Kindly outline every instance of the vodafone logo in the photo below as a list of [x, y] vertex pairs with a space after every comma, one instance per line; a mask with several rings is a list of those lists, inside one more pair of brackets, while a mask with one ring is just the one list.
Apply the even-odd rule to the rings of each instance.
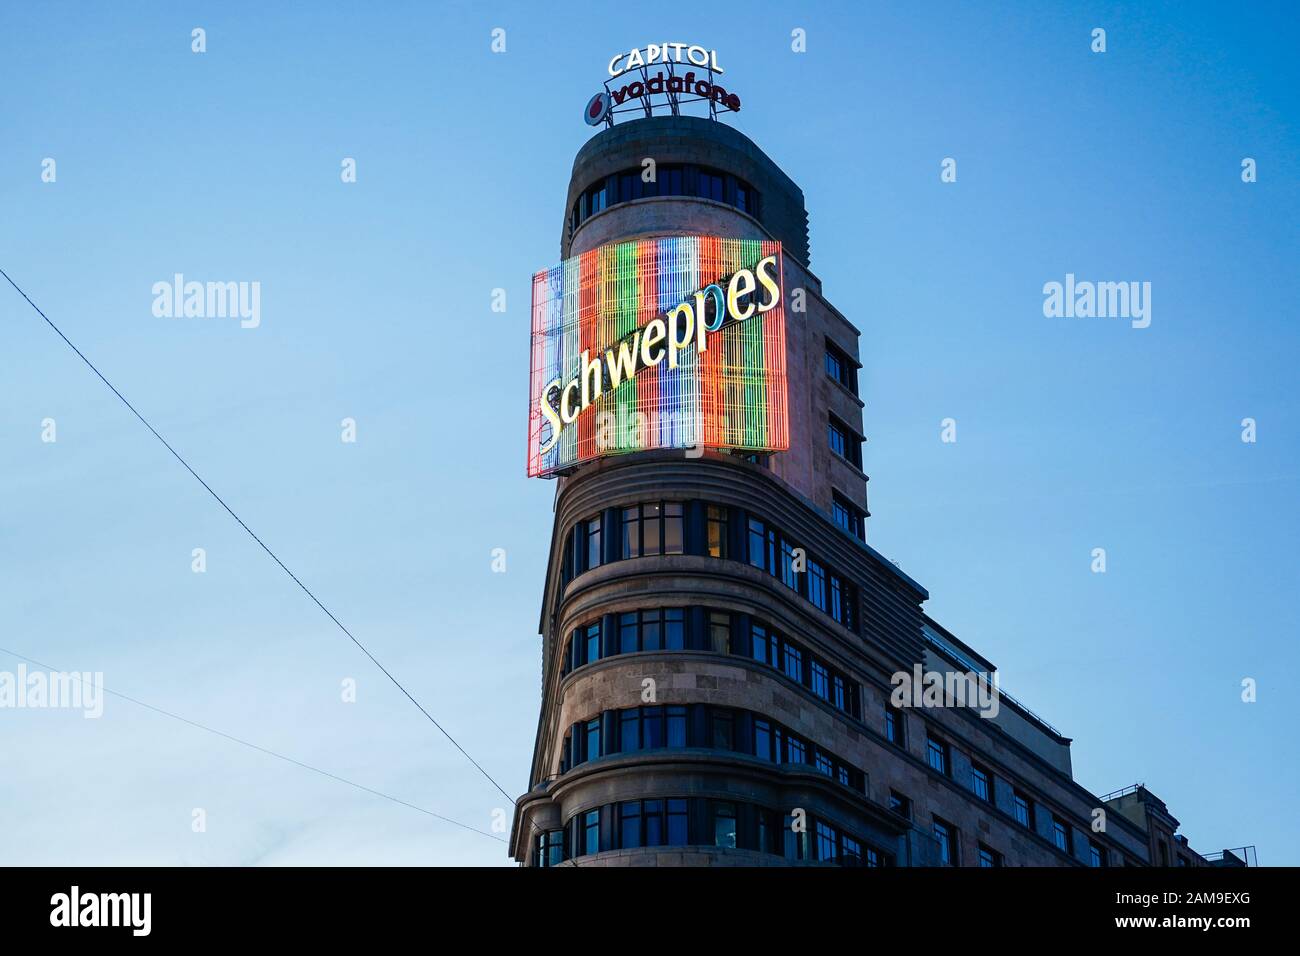
[[610, 104], [610, 96], [605, 92], [601, 92], [594, 95], [587, 104], [584, 111], [584, 118], [587, 125], [594, 126], [604, 121], [609, 110]]

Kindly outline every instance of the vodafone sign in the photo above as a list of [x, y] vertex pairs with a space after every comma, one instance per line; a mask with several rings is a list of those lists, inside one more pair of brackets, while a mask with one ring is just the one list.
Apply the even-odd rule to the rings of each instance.
[[717, 51], [698, 45], [674, 42], [653, 44], [613, 55], [608, 65], [609, 80], [605, 80], [604, 91], [591, 97], [584, 109], [584, 120], [588, 125], [613, 124], [615, 113], [633, 112], [651, 116], [658, 110], [677, 115], [684, 104], [705, 104], [710, 117], [715, 118], [718, 110], [739, 111], [741, 107], [740, 97], [719, 83], [718, 79], [724, 72], [719, 64]]

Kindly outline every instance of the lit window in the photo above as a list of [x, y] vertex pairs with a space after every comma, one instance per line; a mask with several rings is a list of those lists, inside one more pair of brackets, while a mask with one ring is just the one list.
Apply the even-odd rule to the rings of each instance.
[[708, 505], [707, 513], [708, 552], [710, 556], [720, 558], [728, 558], [728, 540], [729, 516], [726, 508], [714, 505]]

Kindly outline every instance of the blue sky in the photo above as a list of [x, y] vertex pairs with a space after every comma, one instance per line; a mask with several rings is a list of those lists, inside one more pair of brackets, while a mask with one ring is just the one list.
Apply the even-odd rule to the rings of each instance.
[[[6, 5], [0, 15], [0, 52], [9, 68], [0, 126], [0, 263], [336, 613], [510, 792], [524, 790], [540, 701], [538, 616], [554, 486], [524, 476], [529, 276], [555, 262], [571, 157], [590, 134], [579, 115], [615, 51], [676, 38], [713, 46], [745, 106], [733, 120], [805, 189], [814, 268], [831, 300], [861, 329], [872, 544], [930, 589], [929, 612], [1000, 666], [1003, 685], [1074, 739], [1075, 779], [1100, 793], [1142, 780], [1167, 802], [1198, 850], [1257, 844], [1263, 864], [1300, 864], [1290, 676], [1297, 672], [1297, 429], [1297, 24], [1283, 5], [865, 5], [615, 6], [594, 17], [583, 6], [398, 4], [364, 8], [152, 3]], [[485, 830], [505, 802], [290, 582], [7, 286], [0, 290], [0, 645], [66, 670], [102, 671], [107, 686]], [[0, 818], [11, 822], [0, 863], [507, 863], [502, 845], [111, 698], [100, 721], [70, 711], [0, 710]], [[179, 272], [199, 280], [260, 281], [262, 324], [153, 317], [151, 286]], [[1152, 324], [1043, 317], [1042, 285], [1065, 277], [1152, 282]], [[942, 158], [958, 160], [958, 182], [939, 182]], [[342, 158], [357, 159], [358, 182], [340, 183]], [[958, 442], [939, 442], [940, 420], [957, 420]], [[1240, 181], [1242, 157], [1258, 161], [1258, 183]], [[1090, 53], [1090, 31], [1107, 29], [1107, 53]], [[1094, 547], [1107, 549], [1107, 574], [1090, 573]], [[1240, 441], [1242, 418], [1258, 420], [1258, 442]], [[340, 702], [340, 681], [357, 679], [357, 703]], [[207, 29], [207, 53], [190, 52], [193, 27]], [[342, 418], [357, 420], [357, 443], [340, 442]], [[490, 573], [495, 547], [507, 549], [508, 573]], [[194, 547], [207, 549], [208, 572], [190, 572]], [[1258, 702], [1240, 701], [1244, 677], [1258, 680]], [[506, 29], [507, 52], [490, 52], [492, 28]], [[790, 51], [793, 28], [807, 30], [807, 53]], [[56, 419], [57, 443], [41, 442], [42, 419]], [[57, 182], [41, 182], [43, 158], [56, 159]], [[191, 832], [192, 809], [206, 810], [207, 832]], [[496, 287], [509, 294], [504, 315], [489, 308]]]

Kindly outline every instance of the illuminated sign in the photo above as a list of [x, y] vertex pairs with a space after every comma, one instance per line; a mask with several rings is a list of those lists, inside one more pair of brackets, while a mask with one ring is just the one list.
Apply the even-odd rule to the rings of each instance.
[[[739, 111], [741, 107], [740, 97], [717, 83], [717, 78], [725, 71], [719, 66], [717, 52], [698, 45], [674, 42], [649, 45], [613, 56], [608, 65], [609, 78], [604, 85], [604, 93], [593, 96], [584, 107], [584, 119], [589, 125], [612, 124], [615, 113], [638, 112], [651, 117], [657, 105], [676, 116], [684, 104], [706, 103], [710, 117], [715, 118], [719, 109]], [[654, 65], [662, 68], [652, 72]]]
[[683, 236], [621, 242], [599, 247], [533, 276], [528, 475], [548, 476], [599, 457], [650, 449], [707, 447], [779, 452], [789, 447], [788, 431], [781, 246], [779, 242]]

